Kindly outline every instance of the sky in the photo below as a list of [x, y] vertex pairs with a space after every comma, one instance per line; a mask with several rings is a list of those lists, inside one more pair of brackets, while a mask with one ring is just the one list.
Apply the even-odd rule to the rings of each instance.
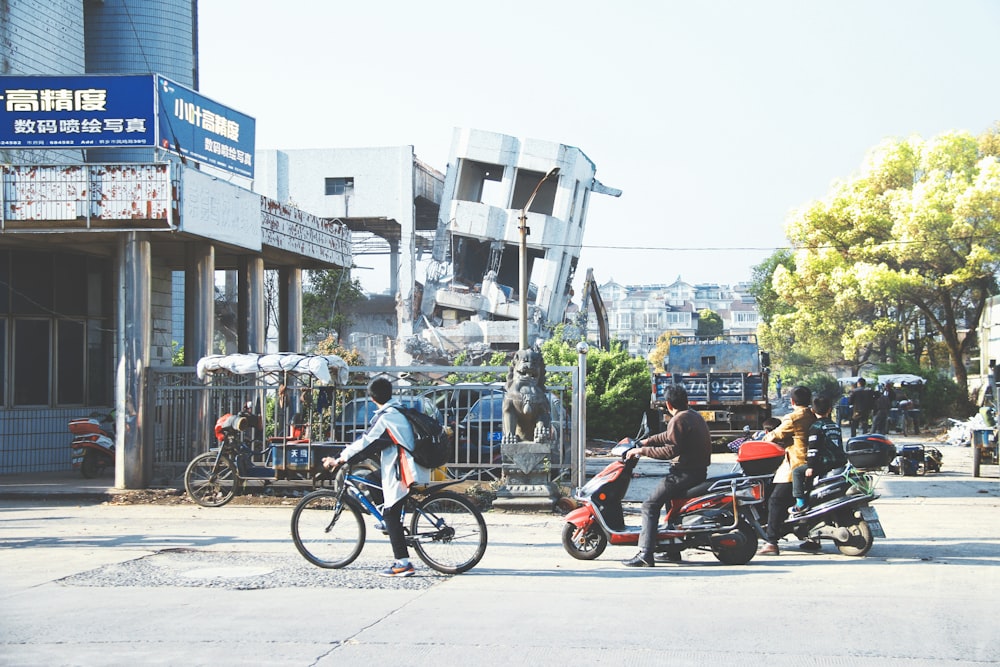
[[[578, 290], [589, 267], [599, 283], [646, 284], [674, 282], [733, 284], [750, 280], [753, 266], [787, 243], [784, 228], [790, 212], [826, 195], [833, 183], [857, 173], [867, 151], [887, 138], [931, 137], [950, 131], [985, 132], [1000, 120], [1000, 3], [996, 0], [625, 0], [506, 0], [494, 3], [471, 0], [370, 0], [366, 2], [205, 0], [199, 2], [200, 93], [255, 118], [258, 149], [334, 148], [413, 145], [418, 158], [444, 173], [454, 127], [467, 127], [576, 146], [595, 163], [598, 181], [623, 191], [622, 197], [592, 196], [575, 284]], [[358, 272], [366, 288], [379, 292], [381, 278]]]

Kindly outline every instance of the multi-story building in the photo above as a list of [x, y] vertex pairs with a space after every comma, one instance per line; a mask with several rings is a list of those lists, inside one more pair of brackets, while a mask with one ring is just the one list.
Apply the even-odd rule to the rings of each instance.
[[[532, 344], [550, 327], [563, 322], [570, 297], [571, 284], [580, 254], [591, 192], [619, 197], [622, 191], [602, 185], [595, 177], [596, 165], [578, 148], [551, 142], [518, 138], [480, 130], [457, 128], [454, 135], [439, 215], [432, 264], [428, 267], [421, 306], [427, 327], [422, 338], [428, 346], [459, 350], [470, 344], [484, 344], [496, 349], [517, 349], [520, 344], [523, 287], [526, 299], [528, 345]], [[526, 285], [521, 285], [521, 260], [525, 261]]]
[[[756, 333], [758, 314], [755, 301], [748, 291], [748, 284], [742, 283], [732, 286], [713, 284], [690, 284], [679, 278], [671, 284], [623, 285], [612, 280], [598, 288], [608, 317], [610, 337], [622, 341], [634, 356], [647, 356], [655, 347], [657, 338], [667, 330], [683, 335], [696, 335], [698, 326], [698, 313], [707, 309], [719, 315], [723, 322], [725, 334]], [[591, 311], [588, 315], [588, 337], [595, 341], [597, 336], [596, 318]]]
[[[238, 351], [262, 351], [264, 340], [264, 275], [269, 269], [279, 274], [282, 350], [301, 349], [301, 272], [304, 267], [342, 267], [351, 263], [348, 229], [204, 173], [202, 147], [253, 164], [252, 138], [240, 152], [238, 138], [253, 137], [253, 119], [218, 113], [225, 108], [198, 94], [197, 3], [190, 0], [22, 0], [0, 4], [0, 76], [3, 200], [0, 209], [0, 473], [59, 470], [70, 467], [66, 422], [92, 412], [117, 411], [117, 486], [142, 487], [152, 476], [151, 438], [161, 407], [147, 400], [148, 380], [158, 368], [170, 366], [174, 315], [182, 311], [185, 351], [189, 364], [213, 350], [216, 269], [239, 272]], [[172, 278], [184, 275], [183, 288], [174, 293]], [[187, 141], [185, 131], [203, 137], [203, 145]], [[183, 153], [177, 136], [185, 136]]]

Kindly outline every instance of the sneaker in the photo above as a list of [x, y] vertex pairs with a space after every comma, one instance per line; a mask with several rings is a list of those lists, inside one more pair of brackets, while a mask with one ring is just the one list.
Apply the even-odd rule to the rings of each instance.
[[789, 508], [788, 513], [793, 516], [796, 516], [804, 513], [808, 511], [809, 507], [805, 505], [797, 505]]
[[758, 549], [757, 555], [772, 555], [776, 556], [780, 554], [779, 547], [775, 544], [769, 543], [765, 543], [763, 547], [759, 551]]
[[407, 563], [406, 565], [402, 565], [398, 560], [385, 569], [381, 570], [378, 574], [385, 577], [407, 577], [415, 575], [415, 569], [412, 563]]

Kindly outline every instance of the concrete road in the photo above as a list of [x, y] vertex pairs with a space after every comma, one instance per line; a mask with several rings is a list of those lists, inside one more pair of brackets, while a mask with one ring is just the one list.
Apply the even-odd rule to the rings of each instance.
[[748, 566], [724, 566], [710, 554], [685, 552], [686, 563], [639, 571], [622, 568], [618, 560], [633, 555], [630, 549], [610, 547], [596, 562], [575, 561], [560, 545], [561, 517], [551, 514], [487, 513], [490, 544], [482, 563], [468, 574], [450, 577], [420, 567], [415, 578], [385, 581], [373, 573], [388, 561], [389, 545], [381, 534], [371, 537], [359, 561], [342, 571], [315, 569], [297, 554], [288, 534], [292, 504], [268, 507], [122, 506], [24, 498], [0, 501], [0, 665], [465, 665], [697, 665], [714, 664], [976, 665], [1000, 663], [1000, 484], [995, 466], [984, 469], [991, 478], [972, 479], [970, 449], [944, 446], [944, 472], [919, 478], [884, 477], [877, 507], [887, 534], [864, 559], [841, 556], [828, 543], [821, 554], [805, 554], [785, 542], [781, 556], [755, 558]]

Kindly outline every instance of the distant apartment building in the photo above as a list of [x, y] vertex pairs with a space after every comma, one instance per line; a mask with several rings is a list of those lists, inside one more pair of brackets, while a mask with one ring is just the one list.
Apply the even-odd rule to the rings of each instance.
[[[759, 317], [755, 299], [749, 294], [747, 282], [731, 286], [712, 283], [690, 284], [679, 278], [671, 284], [623, 285], [612, 280], [598, 287], [607, 313], [611, 339], [622, 341], [633, 355], [646, 357], [655, 347], [657, 338], [667, 330], [683, 335], [697, 335], [698, 312], [707, 309], [719, 315], [723, 322], [725, 334], [756, 333]], [[592, 310], [588, 315], [588, 339], [597, 340], [596, 318]]]

